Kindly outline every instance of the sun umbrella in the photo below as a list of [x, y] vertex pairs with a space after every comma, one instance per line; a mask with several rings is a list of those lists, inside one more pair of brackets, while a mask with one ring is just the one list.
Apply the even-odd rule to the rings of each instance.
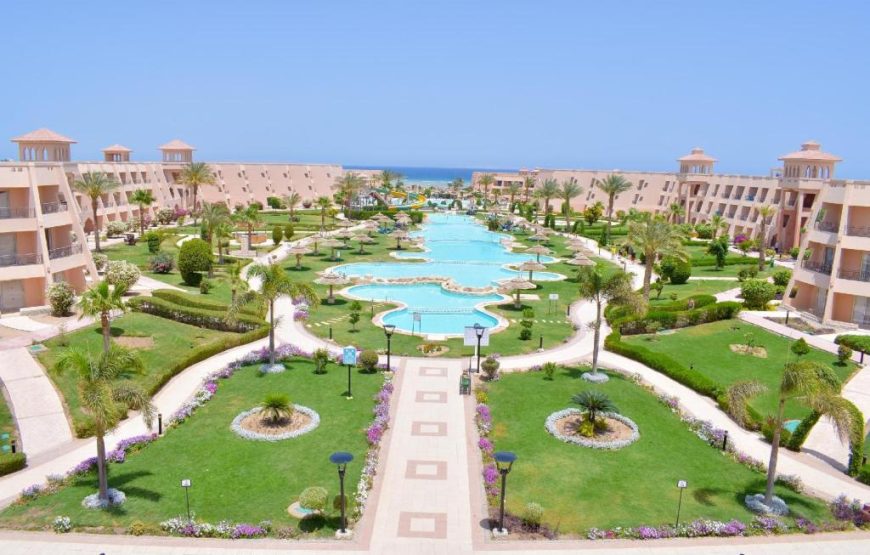
[[331, 249], [332, 251], [332, 255], [331, 259], [336, 261], [335, 251], [337, 248], [345, 246], [344, 242], [337, 239], [331, 238], [326, 238], [328, 239], [321, 240], [320, 244]]
[[409, 236], [407, 232], [403, 230], [396, 230], [388, 235], [396, 240], [396, 249], [401, 249], [401, 241], [408, 240]]
[[515, 303], [515, 308], [521, 308], [520, 295], [521, 290], [536, 289], [536, 284], [521, 277], [517, 277], [504, 282], [499, 286], [499, 291], [506, 294], [516, 294]]
[[573, 258], [565, 261], [565, 263], [575, 266], [594, 266], [596, 263], [585, 256], [577, 252]]
[[551, 253], [550, 249], [547, 248], [542, 245], [537, 245], [526, 250], [527, 253], [532, 253], [537, 255], [536, 261], [540, 263], [540, 257], [542, 254], [546, 255]]
[[546, 241], [548, 240], [548, 236], [543, 233], [539, 232], [529, 237], [529, 240], [534, 241]]
[[328, 305], [334, 303], [333, 287], [339, 285], [344, 285], [350, 283], [350, 280], [344, 276], [338, 273], [332, 273], [332, 272], [323, 275], [320, 277], [314, 280], [314, 283], [321, 285], [325, 285], [329, 286], [329, 294], [327, 300]]
[[296, 269], [301, 271], [301, 257], [312, 252], [313, 251], [306, 246], [301, 244], [298, 244], [288, 249], [288, 254], [296, 256], [296, 262], [297, 260]]
[[546, 266], [538, 262], [531, 260], [529, 260], [522, 263], [518, 268], [521, 271], [529, 271], [529, 276], [527, 280], [532, 281], [533, 277], [533, 271], [541, 271], [546, 269]]
[[353, 227], [357, 224], [348, 220], [339, 220], [336, 224], [336, 226], [346, 229], [352, 227]]
[[371, 244], [377, 242], [370, 237], [366, 235], [358, 235], [351, 238], [352, 242], [353, 241], [359, 242], [360, 246], [359, 254], [364, 254], [364, 244]]

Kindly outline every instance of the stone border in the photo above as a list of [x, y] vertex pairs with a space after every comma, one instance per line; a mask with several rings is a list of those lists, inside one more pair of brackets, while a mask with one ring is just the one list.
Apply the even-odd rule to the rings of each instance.
[[257, 407], [241, 413], [234, 418], [230, 426], [233, 432], [244, 439], [249, 440], [274, 442], [299, 437], [314, 430], [319, 426], [320, 420], [319, 414], [314, 410], [304, 406], [294, 404], [294, 410], [306, 414], [312, 419], [305, 427], [295, 430], [275, 435], [269, 435], [257, 433], [249, 430], [243, 429], [240, 424], [243, 419], [253, 414], [259, 413], [262, 407]]
[[625, 416], [612, 412], [605, 412], [599, 414], [618, 421], [628, 426], [632, 431], [631, 437], [627, 439], [605, 442], [597, 442], [581, 436], [567, 436], [560, 433], [555, 425], [556, 421], [568, 416], [576, 414], [583, 414], [580, 409], [572, 408], [568, 408], [552, 413], [546, 420], [545, 425], [546, 431], [561, 441], [595, 449], [603, 449], [614, 450], [623, 448], [637, 441], [640, 437], [638, 428], [635, 422]]

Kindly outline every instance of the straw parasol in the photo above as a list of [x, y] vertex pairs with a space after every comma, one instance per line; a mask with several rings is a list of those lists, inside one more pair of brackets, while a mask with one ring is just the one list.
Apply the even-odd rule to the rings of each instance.
[[288, 249], [288, 254], [296, 256], [296, 270], [301, 270], [301, 257], [312, 252], [306, 245], [298, 244]]
[[331, 258], [333, 261], [336, 260], [335, 251], [337, 248], [345, 246], [344, 242], [334, 238], [327, 238], [322, 240], [320, 244], [325, 247], [332, 249], [332, 254]]
[[351, 240], [359, 242], [360, 246], [359, 254], [364, 254], [364, 244], [371, 244], [377, 242], [370, 237], [364, 234], [360, 234], [351, 238]]
[[582, 254], [577, 253], [573, 258], [565, 261], [565, 263], [570, 265], [577, 266], [594, 266], [595, 262], [591, 260]]
[[335, 238], [340, 240], [345, 241], [349, 240], [353, 235], [349, 230], [345, 229], [344, 229], [332, 236]]
[[348, 220], [339, 220], [335, 225], [341, 228], [346, 229], [352, 227], [353, 227], [357, 224]]
[[528, 271], [529, 275], [528, 280], [531, 281], [533, 280], [533, 271], [541, 271], [546, 269], [546, 266], [538, 262], [531, 260], [529, 260], [522, 263], [518, 268], [518, 270], [523, 271]]
[[403, 230], [396, 230], [388, 235], [396, 240], [396, 248], [400, 250], [401, 248], [401, 241], [409, 240], [409, 236], [407, 232]]
[[536, 284], [523, 278], [523, 277], [517, 277], [509, 280], [502, 283], [499, 288], [499, 291], [506, 294], [516, 294], [515, 303], [515, 308], [521, 308], [520, 293], [522, 290], [535, 289], [537, 288]]
[[537, 245], [526, 250], [527, 253], [532, 253], [537, 255], [536, 261], [540, 263], [540, 257], [542, 254], [547, 255], [551, 253], [550, 249], [541, 245]]
[[529, 237], [529, 240], [534, 241], [539, 241], [543, 242], [548, 241], [549, 237], [545, 234], [540, 232], [537, 232], [537, 233]]
[[333, 287], [337, 285], [344, 285], [350, 283], [350, 280], [344, 276], [338, 273], [327, 273], [314, 280], [314, 283], [321, 285], [325, 285], [329, 286], [329, 294], [327, 300], [328, 305], [334, 303]]

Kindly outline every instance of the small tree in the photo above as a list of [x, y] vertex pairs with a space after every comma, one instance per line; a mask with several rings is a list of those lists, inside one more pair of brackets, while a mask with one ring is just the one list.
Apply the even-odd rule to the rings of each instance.
[[287, 241], [291, 241], [293, 237], [295, 234], [295, 230], [293, 226], [294, 225], [286, 224], [284, 227], [283, 231], [284, 239]]
[[790, 349], [792, 353], [798, 357], [803, 357], [811, 352], [811, 348], [803, 337], [801, 337], [791, 345]]
[[769, 302], [776, 296], [776, 286], [762, 279], [748, 279], [741, 284], [741, 295], [744, 301], [745, 307], [750, 310], [764, 310]]
[[276, 246], [280, 244], [282, 240], [283, 236], [283, 230], [281, 226], [276, 225], [272, 229], [272, 236], [273, 242]]
[[146, 208], [153, 204], [156, 200], [150, 189], [137, 189], [132, 193], [130, 201], [138, 205], [139, 212], [140, 234], [142, 236], [145, 232], [145, 215]]
[[481, 368], [485, 375], [488, 381], [494, 381], [497, 377], [498, 371], [500, 367], [500, 362], [494, 357], [490, 355], [481, 363]]
[[90, 288], [82, 295], [79, 303], [82, 313], [80, 318], [86, 316], [99, 317], [103, 338], [103, 347], [104, 355], [108, 355], [111, 348], [111, 340], [110, 319], [112, 312], [118, 311], [123, 312], [127, 310], [127, 306], [122, 297], [126, 290], [123, 286], [114, 286], [104, 279]]
[[356, 332], [356, 325], [360, 320], [360, 315], [362, 308], [361, 302], [355, 300], [350, 303], [349, 308], [350, 312], [349, 316], [349, 320], [352, 326], [352, 330]]
[[51, 308], [52, 316], [61, 317], [68, 315], [75, 301], [75, 293], [72, 287], [68, 282], [60, 281], [52, 284], [48, 290], [48, 298]]
[[520, 323], [521, 324], [520, 339], [523, 340], [529, 340], [532, 336], [532, 330], [534, 322], [535, 313], [533, 308], [529, 307], [523, 309], [523, 317]]
[[837, 353], [838, 359], [838, 363], [842, 366], [846, 364], [852, 358], [853, 354], [853, 350], [845, 345], [839, 345]]
[[177, 266], [183, 280], [187, 285], [197, 286], [202, 278], [202, 272], [206, 272], [211, 268], [213, 261], [213, 256], [211, 247], [208, 242], [201, 239], [196, 238], [183, 242], [179, 252]]
[[105, 278], [107, 282], [113, 285], [120, 286], [126, 290], [133, 286], [138, 280], [141, 274], [139, 267], [125, 260], [113, 260], [107, 262], [105, 274]]
[[572, 402], [581, 406], [583, 412], [587, 415], [588, 421], [594, 423], [598, 415], [603, 412], [616, 412], [617, 408], [609, 397], [604, 393], [597, 390], [588, 389], [580, 392], [572, 397]]
[[284, 419], [291, 419], [294, 413], [294, 408], [287, 395], [283, 394], [272, 393], [267, 395], [264, 400], [261, 407], [260, 414], [265, 422], [274, 426], [278, 425]]
[[716, 268], [721, 270], [725, 265], [728, 253], [728, 238], [726, 234], [720, 237], [711, 241], [708, 247], [707, 252], [716, 258]]
[[312, 360], [315, 365], [315, 374], [325, 374], [327, 370], [327, 366], [329, 362], [329, 352], [323, 348], [319, 348], [313, 352], [312, 356]]
[[554, 379], [554, 375], [558, 367], [556, 363], [551, 361], [545, 363], [541, 368], [544, 374], [546, 379], [551, 381]]

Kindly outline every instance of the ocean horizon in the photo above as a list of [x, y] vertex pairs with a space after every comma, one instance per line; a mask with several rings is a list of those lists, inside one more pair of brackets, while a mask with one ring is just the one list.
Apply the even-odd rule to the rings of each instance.
[[444, 186], [456, 178], [462, 178], [467, 185], [471, 182], [473, 172], [479, 171], [494, 172], [513, 172], [517, 170], [505, 169], [473, 168], [430, 167], [397, 166], [383, 165], [379, 166], [345, 166], [345, 170], [380, 170], [387, 169], [401, 174], [405, 183], [409, 184], [413, 183], [436, 186]]

